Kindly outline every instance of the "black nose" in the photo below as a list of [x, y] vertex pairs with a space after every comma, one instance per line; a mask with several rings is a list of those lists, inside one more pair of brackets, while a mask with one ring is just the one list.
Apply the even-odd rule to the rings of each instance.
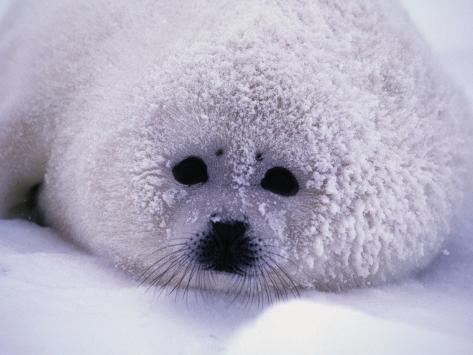
[[247, 234], [247, 224], [240, 221], [227, 221], [223, 222], [211, 222], [211, 227], [209, 231], [201, 241], [198, 248], [197, 259], [199, 263], [203, 265], [205, 269], [238, 274], [244, 274], [246, 269], [252, 265], [256, 259], [256, 254], [255, 245]]

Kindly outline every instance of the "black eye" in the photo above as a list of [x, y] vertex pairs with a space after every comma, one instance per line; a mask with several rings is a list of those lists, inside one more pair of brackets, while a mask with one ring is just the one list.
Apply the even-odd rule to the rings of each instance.
[[281, 167], [273, 167], [267, 171], [264, 177], [261, 181], [261, 186], [265, 189], [277, 194], [284, 196], [291, 196], [296, 195], [299, 189], [299, 185], [295, 177], [288, 169]]
[[177, 164], [172, 168], [172, 172], [176, 180], [182, 184], [187, 185], [193, 185], [199, 183], [204, 183], [208, 181], [207, 166], [201, 158], [193, 156], [189, 156], [191, 157], [186, 158]]

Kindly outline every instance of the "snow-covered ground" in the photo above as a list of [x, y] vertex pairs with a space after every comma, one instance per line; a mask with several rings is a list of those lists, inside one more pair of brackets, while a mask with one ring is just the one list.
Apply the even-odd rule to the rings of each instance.
[[[240, 354], [328, 354], [332, 353], [369, 354], [473, 354], [473, 206], [469, 221], [433, 265], [419, 275], [397, 284], [371, 289], [356, 290], [340, 294], [308, 292], [299, 299], [264, 308], [235, 302], [230, 305], [223, 295], [197, 294], [172, 294], [139, 286], [101, 262], [63, 241], [50, 230], [21, 221], [0, 221], [0, 354], [215, 354], [219, 353]], [[469, 0], [404, 0], [414, 18], [448, 70], [466, 90], [473, 102], [473, 23], [473, 2]]]

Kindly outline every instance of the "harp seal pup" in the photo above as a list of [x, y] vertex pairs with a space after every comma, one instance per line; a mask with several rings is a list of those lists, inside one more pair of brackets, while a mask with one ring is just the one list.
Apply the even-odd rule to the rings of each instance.
[[0, 46], [0, 212], [3, 219], [17, 215], [22, 204], [34, 195], [45, 223], [70, 240], [151, 284], [227, 291], [231, 293], [279, 295], [301, 288], [336, 290], [377, 284], [400, 278], [426, 266], [440, 250], [453, 229], [455, 217], [466, 190], [466, 174], [471, 157], [467, 142], [471, 134], [471, 117], [462, 94], [439, 69], [428, 48], [398, 3], [378, 0], [255, 1], [189, 0], [175, 1], [73, 0], [12, 1], [2, 21]]

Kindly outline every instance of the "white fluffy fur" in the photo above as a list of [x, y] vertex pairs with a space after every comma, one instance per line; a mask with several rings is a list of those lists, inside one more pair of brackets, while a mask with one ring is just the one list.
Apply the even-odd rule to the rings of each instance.
[[[438, 252], [452, 229], [453, 218], [464, 194], [469, 152], [467, 141], [471, 134], [471, 119], [464, 98], [436, 66], [427, 47], [397, 2], [381, 0], [250, 1], [194, 0], [80, 0], [25, 0], [12, 3], [0, 27], [0, 214], [6, 217], [31, 185], [44, 180], [40, 203], [49, 224], [76, 242], [137, 275], [160, 258], [159, 248], [203, 230], [211, 213], [216, 211], [228, 217], [248, 216], [253, 233], [264, 240], [298, 286], [334, 289], [373, 284], [400, 277], [427, 264]], [[203, 157], [209, 168], [210, 181], [203, 186], [187, 188], [174, 181], [170, 168], [189, 154]], [[295, 197], [279, 197], [258, 186], [267, 169], [278, 164], [293, 170], [302, 188]], [[217, 275], [213, 288], [233, 288], [226, 275]], [[226, 153], [218, 159], [213, 152], [222, 147]], [[256, 152], [263, 152], [264, 161], [255, 161]], [[202, 286], [192, 279], [190, 285]]]

